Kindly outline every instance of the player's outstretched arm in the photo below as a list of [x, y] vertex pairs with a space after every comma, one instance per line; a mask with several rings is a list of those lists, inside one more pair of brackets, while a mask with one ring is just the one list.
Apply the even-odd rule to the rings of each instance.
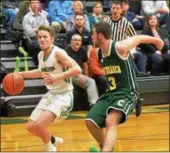
[[127, 57], [130, 50], [134, 48], [140, 44], [144, 43], [145, 44], [153, 44], [158, 48], [156, 49], [161, 50], [163, 48], [164, 44], [163, 40], [162, 40], [158, 38], [145, 35], [138, 35], [134, 36], [125, 40], [117, 42], [116, 43], [116, 48], [118, 53], [123, 57]]
[[40, 78], [41, 77], [41, 73], [40, 70], [36, 69], [35, 70], [25, 71], [19, 72], [17, 73], [21, 74], [23, 78]]

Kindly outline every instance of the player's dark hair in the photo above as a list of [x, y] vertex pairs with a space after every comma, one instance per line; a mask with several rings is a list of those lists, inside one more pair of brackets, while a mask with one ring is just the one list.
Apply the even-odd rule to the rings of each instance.
[[113, 2], [112, 0], [112, 6], [113, 4], [122, 6], [122, 1], [118, 0], [114, 0]]
[[95, 23], [94, 27], [96, 31], [97, 34], [102, 33], [106, 39], [110, 39], [111, 37], [112, 32], [111, 27], [108, 23], [104, 22], [100, 22], [96, 24]]

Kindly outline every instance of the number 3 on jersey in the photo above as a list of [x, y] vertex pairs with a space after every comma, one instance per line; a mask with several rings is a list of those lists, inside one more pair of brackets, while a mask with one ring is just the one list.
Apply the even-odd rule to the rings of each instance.
[[110, 84], [109, 88], [111, 89], [109, 90], [113, 90], [116, 89], [116, 82], [114, 77], [108, 77], [108, 80]]

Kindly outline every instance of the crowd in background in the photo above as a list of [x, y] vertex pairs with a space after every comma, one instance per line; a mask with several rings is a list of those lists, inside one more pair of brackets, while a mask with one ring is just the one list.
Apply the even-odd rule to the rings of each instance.
[[[119, 41], [126, 39], [134, 35], [137, 35], [139, 31], [143, 34], [164, 39], [160, 32], [160, 27], [165, 26], [170, 40], [170, 15], [168, 6], [166, 0], [148, 0], [150, 1], [142, 0], [118, 0], [120, 1], [103, 0], [97, 2], [96, 0], [91, 13], [86, 6], [87, 2], [84, 0], [52, 0], [48, 1], [42, 0], [31, 0], [27, 1], [13, 0], [4, 0], [2, 3], [2, 12], [6, 18], [6, 30], [7, 28], [6, 38], [11, 40], [18, 46], [18, 39], [24, 39], [24, 47], [33, 59], [36, 65], [38, 65], [38, 61], [37, 56], [40, 51], [40, 48], [36, 38], [36, 31], [40, 25], [51, 25], [54, 29], [56, 33], [56, 38], [61, 34], [66, 34], [62, 37], [66, 38], [58, 46], [62, 48], [81, 66], [83, 73], [78, 78], [74, 78], [73, 83], [87, 90], [89, 100], [90, 104], [93, 104], [96, 100], [101, 95], [107, 90], [107, 84], [104, 72], [97, 60], [98, 56], [98, 50], [93, 43], [91, 37], [94, 24], [101, 21], [108, 22], [112, 27], [113, 32], [112, 36], [112, 40]], [[168, 45], [166, 42], [162, 51], [157, 50], [155, 46], [151, 45], [141, 45], [131, 51], [131, 54], [134, 60], [137, 76], [144, 76], [168, 74], [169, 70], [170, 51]], [[88, 88], [89, 90], [95, 92], [92, 94], [88, 93]], [[55, 44], [59, 43], [57, 38]], [[97, 93], [98, 90], [99, 95]]]

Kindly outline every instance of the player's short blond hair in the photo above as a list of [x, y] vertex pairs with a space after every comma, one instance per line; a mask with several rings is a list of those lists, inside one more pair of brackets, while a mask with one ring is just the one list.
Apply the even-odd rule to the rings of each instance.
[[54, 37], [55, 36], [55, 32], [53, 28], [50, 26], [46, 25], [43, 25], [39, 26], [39, 27], [37, 31], [37, 36], [38, 34], [38, 33], [41, 29], [42, 30], [46, 31], [50, 33], [50, 36]]

